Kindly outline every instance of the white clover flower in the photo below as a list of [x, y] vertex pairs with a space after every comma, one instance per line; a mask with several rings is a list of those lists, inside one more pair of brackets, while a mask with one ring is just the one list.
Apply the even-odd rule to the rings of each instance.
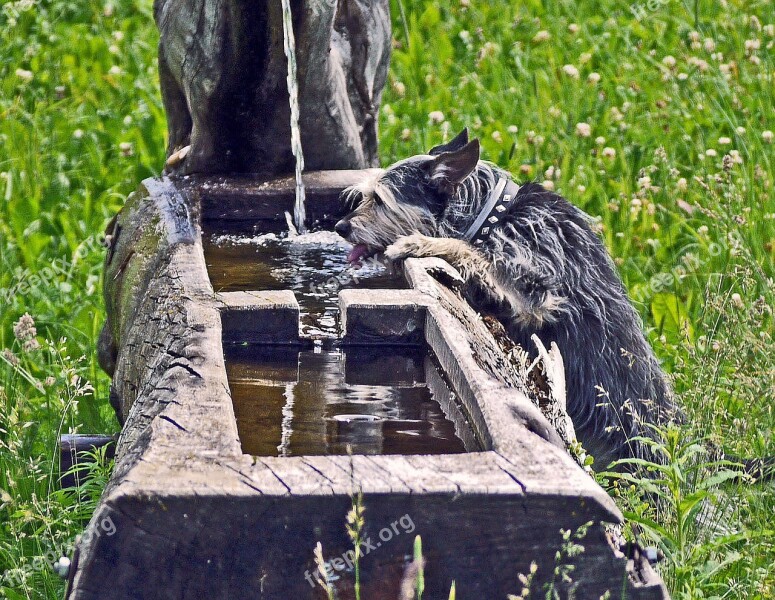
[[732, 142], [731, 138], [724, 136], [723, 136], [718, 139], [718, 144], [721, 145], [728, 145], [732, 143]]
[[736, 129], [736, 133], [739, 135], [743, 135], [746, 133], [746, 129], [744, 127], [740, 126], [739, 125]]
[[503, 138], [501, 132], [497, 130], [496, 130], [492, 132], [491, 136], [496, 143], [501, 144], [503, 143]]
[[399, 97], [403, 97], [406, 92], [406, 87], [404, 83], [400, 81], [394, 81], [391, 86], [393, 90]]
[[508, 133], [513, 134], [511, 135], [517, 134], [519, 130], [517, 126], [515, 125], [509, 125], [507, 129]]
[[577, 123], [575, 129], [578, 136], [586, 138], [591, 136], [591, 126], [587, 123], [581, 122]]
[[761, 136], [764, 142], [767, 143], [772, 143], [775, 136], [771, 130], [766, 130], [762, 132]]
[[716, 47], [715, 41], [711, 38], [705, 38], [704, 43], [703, 42], [704, 47], [707, 52], [714, 52]]
[[116, 65], [112, 65], [109, 70], [109, 74], [116, 76], [121, 75], [122, 71], [120, 67]]
[[704, 60], [693, 56], [688, 59], [688, 63], [692, 65], [697, 67], [701, 72], [706, 72], [709, 68], [709, 64]]
[[478, 61], [481, 61], [488, 57], [493, 57], [499, 52], [500, 48], [498, 45], [492, 42], [488, 41], [481, 48], [478, 54]]
[[77, 129], [73, 131], [73, 137], [76, 139], [80, 139], [83, 137], [84, 133], [82, 129]]
[[26, 83], [31, 81], [34, 77], [34, 73], [32, 71], [19, 68], [17, 68], [15, 72], [16, 76]]
[[401, 137], [400, 135], [402, 141], [407, 141], [412, 137], [412, 133], [411, 129], [407, 128], [404, 128], [401, 133]]
[[683, 192], [687, 191], [688, 187], [688, 182], [686, 178], [681, 177], [677, 180], [676, 185], [677, 189], [682, 192]]
[[605, 144], [606, 140], [606, 138], [602, 136], [598, 136], [597, 138], [596, 136], [595, 143], [598, 145], [602, 146]]
[[651, 179], [649, 176], [646, 176], [638, 178], [637, 183], [638, 187], [641, 189], [647, 189], [652, 186], [651, 185]]
[[535, 43], [540, 43], [548, 40], [552, 37], [549, 32], [545, 30], [541, 30], [536, 33], [532, 40]]
[[586, 64], [588, 62], [592, 59], [592, 54], [588, 52], [586, 52], [581, 54], [579, 58], [579, 62], [582, 64]]
[[605, 147], [602, 151], [602, 155], [603, 157], [608, 159], [612, 159], [616, 157], [616, 151], [614, 148], [610, 147]]
[[761, 48], [761, 40], [754, 38], [753, 39], [749, 39], [744, 42], [744, 46], [745, 48], [746, 54], [751, 54], [757, 50]]
[[675, 67], [677, 63], [676, 58], [671, 55], [667, 55], [662, 59], [662, 63], [666, 66], [671, 69]]
[[574, 79], [579, 79], [579, 72], [575, 65], [567, 64], [562, 67], [563, 72], [568, 76]]
[[568, 31], [572, 34], [576, 35], [575, 34], [579, 32], [580, 28], [578, 24], [574, 23], [570, 23], [568, 26]]
[[766, 35], [770, 37], [775, 37], [775, 24], [767, 24], [763, 29]]
[[123, 156], [127, 157], [133, 155], [133, 147], [132, 143], [128, 142], [122, 142], [119, 144], [119, 148]]
[[437, 110], [429, 113], [428, 116], [431, 123], [439, 124], [445, 120], [445, 116], [444, 116], [443, 112]]
[[555, 189], [555, 185], [553, 181], [549, 180], [542, 181], [542, 185], [546, 190], [550, 191], [554, 191]]
[[709, 157], [716, 157], [718, 154], [716, 150], [712, 148], [705, 150], [705, 155]]
[[700, 36], [699, 32], [695, 31], [691, 31], [689, 34], [689, 38], [692, 42], [696, 42], [700, 41]]
[[601, 80], [601, 76], [598, 72], [593, 72], [588, 75], [587, 80], [588, 82], [592, 84], [596, 84]]
[[119, 30], [117, 30], [112, 32], [112, 35], [115, 40], [119, 42], [123, 40], [125, 36], [124, 32]]

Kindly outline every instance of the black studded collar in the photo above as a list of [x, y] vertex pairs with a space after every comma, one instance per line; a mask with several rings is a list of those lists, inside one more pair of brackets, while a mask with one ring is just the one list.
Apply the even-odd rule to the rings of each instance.
[[475, 245], [480, 245], [487, 239], [494, 229], [498, 228], [504, 215], [516, 198], [519, 186], [508, 178], [499, 178], [477, 217], [464, 234], [464, 239]]

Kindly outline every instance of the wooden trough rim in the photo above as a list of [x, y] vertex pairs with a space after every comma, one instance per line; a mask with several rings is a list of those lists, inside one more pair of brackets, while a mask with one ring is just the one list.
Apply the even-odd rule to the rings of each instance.
[[[225, 221], [275, 220], [284, 225], [284, 211], [292, 212], [295, 195], [295, 178], [291, 176], [269, 179], [247, 174], [236, 174], [227, 176], [219, 175], [198, 176], [194, 175], [179, 177], [170, 180], [182, 192], [197, 197], [201, 207], [201, 217], [203, 221]], [[330, 170], [306, 172], [302, 178], [306, 188], [315, 190], [315, 203], [307, 203], [307, 225], [310, 226], [339, 219], [346, 211], [339, 201], [340, 194], [343, 188], [360, 183], [365, 177], [378, 173], [381, 169], [364, 169], [360, 170]], [[288, 206], [279, 208], [278, 197], [283, 197], [290, 202]]]

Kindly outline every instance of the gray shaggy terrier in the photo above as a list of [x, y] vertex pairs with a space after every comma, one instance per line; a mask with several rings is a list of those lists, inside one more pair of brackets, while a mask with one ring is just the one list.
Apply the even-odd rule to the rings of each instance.
[[478, 140], [469, 142], [466, 129], [451, 142], [395, 164], [345, 192], [345, 199], [356, 204], [354, 210], [336, 225], [336, 232], [355, 245], [348, 258], [351, 263], [381, 251], [391, 260], [413, 257], [441, 257], [458, 269], [465, 280], [465, 295], [476, 308], [490, 312], [504, 325], [512, 338], [526, 350], [532, 349], [531, 334], [536, 334], [546, 346], [555, 341], [565, 359], [568, 411], [580, 440], [600, 469], [614, 460], [634, 457], [655, 459], [647, 445], [632, 438], [652, 435], [646, 424], [662, 424], [678, 415], [669, 386], [604, 245], [591, 228], [589, 217], [562, 197], [532, 182], [518, 187], [507, 172], [479, 160], [480, 150]]

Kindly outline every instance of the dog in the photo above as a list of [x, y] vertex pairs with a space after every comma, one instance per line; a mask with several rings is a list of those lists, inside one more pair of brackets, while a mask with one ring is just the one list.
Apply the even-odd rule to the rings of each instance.
[[343, 192], [343, 200], [355, 208], [334, 226], [337, 233], [354, 245], [347, 259], [353, 263], [380, 252], [393, 262], [410, 257], [440, 257], [459, 270], [465, 282], [463, 290], [469, 302], [479, 310], [489, 312], [502, 323], [513, 340], [527, 351], [532, 348], [531, 335], [536, 334], [547, 348], [554, 340], [565, 359], [568, 411], [582, 445], [594, 459], [593, 469], [600, 470], [614, 461], [635, 458], [658, 460], [642, 437], [654, 437], [650, 424], [660, 425], [682, 418], [664, 373], [642, 330], [642, 325], [605, 246], [593, 230], [591, 218], [561, 196], [533, 182], [518, 186], [507, 172], [480, 159], [480, 146], [465, 130], [448, 143], [398, 162]]

